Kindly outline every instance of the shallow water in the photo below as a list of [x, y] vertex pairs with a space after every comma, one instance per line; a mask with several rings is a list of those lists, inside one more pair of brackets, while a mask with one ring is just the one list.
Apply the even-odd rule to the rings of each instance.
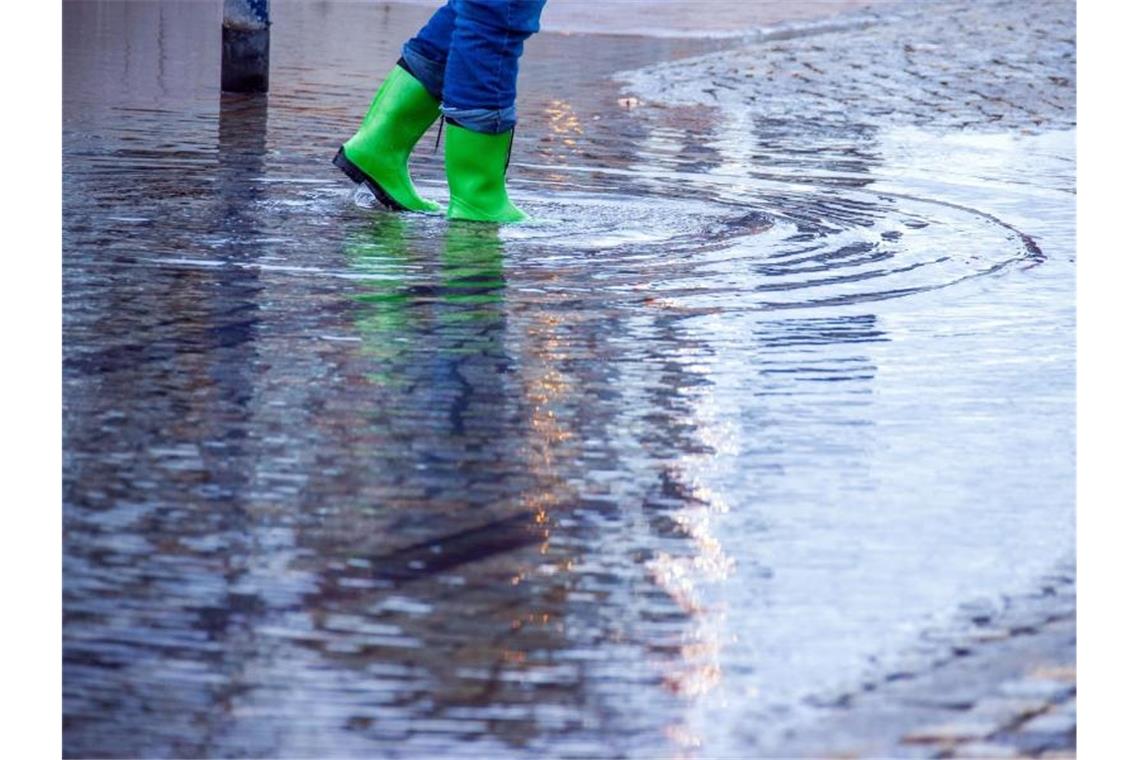
[[[710, 50], [726, 42], [543, 34], [528, 43], [511, 193], [538, 221], [501, 230], [375, 211], [329, 163], [424, 10], [396, 5], [275, 4], [272, 92], [267, 98], [217, 95], [218, 31], [213, 4], [76, 2], [64, 4], [64, 736], [67, 755], [207, 755], [746, 756], [816, 710], [809, 697], [853, 683], [907, 649], [963, 601], [1015, 591], [1071, 552], [1073, 488], [1073, 133], [936, 135], [915, 129], [813, 130], [802, 123], [624, 101], [611, 73]], [[414, 163], [425, 195], [445, 199], [441, 161], [426, 140]]]

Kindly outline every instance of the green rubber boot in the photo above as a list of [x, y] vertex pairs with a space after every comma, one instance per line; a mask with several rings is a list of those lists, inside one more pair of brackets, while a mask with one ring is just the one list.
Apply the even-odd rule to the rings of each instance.
[[513, 133], [487, 134], [473, 131], [448, 121], [446, 126], [445, 167], [451, 197], [447, 215], [449, 219], [492, 222], [514, 222], [526, 220], [527, 216], [510, 202], [506, 192], [505, 177]]
[[399, 65], [392, 69], [379, 89], [357, 133], [343, 145], [332, 162], [357, 183], [364, 183], [384, 206], [395, 211], [440, 212], [440, 205], [420, 197], [408, 173], [408, 160], [414, 146], [439, 116], [439, 101], [432, 97], [419, 81]]

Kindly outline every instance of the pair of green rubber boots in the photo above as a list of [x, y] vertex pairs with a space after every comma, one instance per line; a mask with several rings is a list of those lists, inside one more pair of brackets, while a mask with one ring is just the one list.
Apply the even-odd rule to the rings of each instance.
[[[419, 195], [409, 175], [408, 162], [413, 147], [440, 115], [440, 104], [417, 79], [400, 66], [395, 66], [378, 91], [357, 133], [341, 147], [332, 162], [356, 182], [366, 184], [380, 202], [391, 210], [436, 213], [442, 208]], [[485, 135], [448, 122], [446, 126], [445, 169], [451, 196], [447, 216], [452, 219], [491, 222], [513, 222], [525, 220], [527, 216], [510, 202], [506, 191], [505, 176], [513, 132]]]

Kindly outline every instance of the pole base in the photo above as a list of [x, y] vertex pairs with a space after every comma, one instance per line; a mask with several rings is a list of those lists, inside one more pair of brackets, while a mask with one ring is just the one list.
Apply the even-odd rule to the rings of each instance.
[[269, 28], [254, 29], [222, 26], [222, 60], [221, 87], [224, 92], [247, 93], [264, 93], [268, 91], [269, 75]]

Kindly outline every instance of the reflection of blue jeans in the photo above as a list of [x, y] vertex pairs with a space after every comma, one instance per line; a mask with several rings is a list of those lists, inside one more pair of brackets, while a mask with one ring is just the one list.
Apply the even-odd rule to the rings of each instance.
[[449, 0], [431, 18], [419, 33], [405, 44], [402, 55], [409, 72], [418, 79], [433, 96], [441, 100], [443, 115], [474, 131], [495, 134], [510, 130], [515, 125], [518, 66], [525, 40], [539, 30], [539, 18], [546, 0]]

